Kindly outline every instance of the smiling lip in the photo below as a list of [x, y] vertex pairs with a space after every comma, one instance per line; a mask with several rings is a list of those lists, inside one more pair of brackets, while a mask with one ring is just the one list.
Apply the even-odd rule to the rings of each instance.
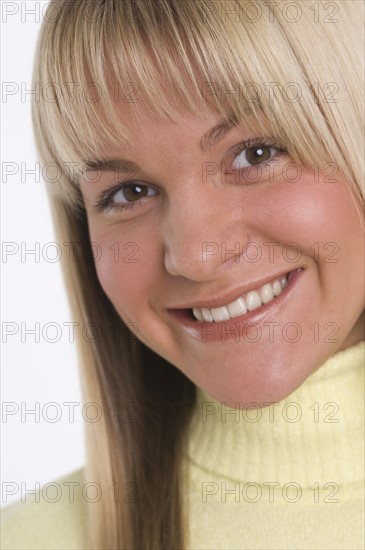
[[212, 298], [204, 300], [199, 300], [175, 306], [174, 308], [169, 308], [170, 311], [175, 310], [184, 310], [196, 308], [213, 308], [222, 307], [236, 300], [251, 291], [255, 290], [268, 283], [287, 275], [289, 276], [292, 272], [282, 272], [277, 275], [268, 276], [262, 279], [259, 279], [253, 283], [246, 284], [239, 288], [226, 293], [216, 298]]
[[238, 329], [262, 323], [275, 316], [284, 305], [288, 302], [289, 296], [293, 292], [305, 270], [301, 269], [289, 273], [288, 283], [280, 295], [273, 300], [252, 311], [249, 311], [241, 316], [229, 319], [228, 321], [209, 323], [200, 321], [193, 319], [189, 312], [189, 308], [173, 309], [169, 309], [168, 311], [174, 321], [177, 321], [179, 326], [192, 337], [201, 342], [215, 342], [236, 339]]

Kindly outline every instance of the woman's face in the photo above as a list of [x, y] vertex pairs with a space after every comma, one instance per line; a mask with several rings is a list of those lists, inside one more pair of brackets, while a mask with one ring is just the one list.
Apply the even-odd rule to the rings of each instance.
[[[187, 113], [181, 124], [159, 119], [139, 102], [143, 122], [140, 126], [133, 116], [133, 105], [120, 105], [120, 116], [133, 140], [133, 146], [107, 149], [101, 161], [120, 161], [116, 170], [111, 163], [87, 173], [80, 182], [87, 212], [91, 240], [97, 253], [96, 268], [101, 285], [123, 320], [135, 328], [134, 332], [141, 341], [183, 372], [198, 386], [228, 406], [259, 406], [285, 398], [332, 354], [362, 340], [364, 332], [364, 243], [361, 210], [333, 165], [326, 172], [321, 165], [306, 169], [294, 166], [268, 130], [264, 136], [242, 125], [212, 130], [220, 121], [215, 113], [200, 118]], [[129, 159], [124, 172], [122, 159]], [[131, 182], [123, 191], [120, 184]]]

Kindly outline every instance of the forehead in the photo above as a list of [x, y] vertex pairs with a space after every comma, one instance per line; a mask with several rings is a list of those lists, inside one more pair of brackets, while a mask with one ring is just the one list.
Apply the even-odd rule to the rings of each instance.
[[103, 149], [105, 154], [117, 148], [122, 148], [126, 151], [134, 151], [138, 148], [146, 144], [158, 146], [158, 144], [164, 144], [165, 147], [173, 146], [187, 138], [193, 139], [204, 148], [206, 140], [201, 139], [209, 129], [215, 128], [215, 134], [222, 133], [232, 125], [229, 121], [221, 117], [219, 113], [213, 110], [200, 115], [195, 114], [186, 109], [181, 109], [178, 118], [172, 119], [151, 111], [150, 107], [142, 102], [132, 105], [118, 104], [115, 108], [115, 113], [122, 124], [128, 136], [128, 142], [121, 141], [119, 144], [106, 143]]
[[[163, 96], [153, 105], [146, 95], [146, 91], [139, 86], [138, 80], [131, 79], [123, 89], [123, 94], [119, 88], [117, 95], [113, 89], [108, 99], [112, 101], [112, 106], [114, 119], [119, 121], [124, 133], [117, 143], [103, 139], [99, 146], [104, 156], [117, 149], [132, 151], [146, 144], [154, 144], [163, 143], [165, 147], [173, 146], [187, 137], [195, 139], [202, 150], [208, 149], [216, 138], [222, 137], [234, 126], [240, 125], [252, 130], [262, 130], [268, 126], [263, 111], [258, 104], [249, 106], [241, 105], [241, 116], [232, 110], [228, 101], [226, 106], [222, 100], [223, 93], [227, 93], [227, 98], [231, 99], [230, 94], [215, 81], [208, 81], [197, 69], [193, 81], [185, 81], [185, 87], [189, 89], [190, 99], [189, 103], [181, 97], [181, 91], [174, 85], [170, 90], [167, 85], [162, 84]], [[99, 117], [104, 118], [107, 126], [108, 119], [101, 108]], [[181, 71], [181, 78], [187, 77], [183, 67], [178, 67]], [[146, 63], [153, 63], [152, 59], [146, 59]], [[172, 116], [166, 111], [166, 107], [171, 110]]]
[[243, 124], [234, 117], [223, 117], [216, 110], [211, 109], [205, 114], [195, 114], [186, 109], [180, 109], [179, 118], [173, 119], [162, 117], [151, 109], [142, 99], [140, 102], [129, 105], [117, 104], [115, 114], [120, 118], [129, 138], [127, 143], [121, 140], [118, 144], [103, 143], [98, 160], [87, 163], [90, 170], [112, 171], [121, 169], [122, 165], [130, 171], [132, 163], [141, 168], [150, 170], [163, 167], [175, 170], [182, 168], [193, 161], [202, 162], [208, 158], [209, 152], [219, 146], [221, 140], [225, 148], [224, 138], [232, 132], [234, 140], [241, 141], [250, 137], [269, 136], [271, 131], [267, 122], [263, 118], [258, 126], [257, 120], [249, 119]]

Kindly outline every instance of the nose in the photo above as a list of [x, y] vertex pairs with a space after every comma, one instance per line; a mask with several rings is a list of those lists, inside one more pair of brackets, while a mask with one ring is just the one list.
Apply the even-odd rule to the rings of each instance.
[[180, 276], [196, 281], [212, 281], [221, 277], [224, 272], [235, 262], [239, 262], [242, 249], [248, 241], [248, 234], [243, 219], [241, 206], [229, 197], [229, 193], [215, 190], [208, 189], [204, 192], [200, 191], [181, 193], [170, 200], [168, 204], [162, 226], [162, 238], [164, 245], [164, 256], [165, 268], [171, 275]]

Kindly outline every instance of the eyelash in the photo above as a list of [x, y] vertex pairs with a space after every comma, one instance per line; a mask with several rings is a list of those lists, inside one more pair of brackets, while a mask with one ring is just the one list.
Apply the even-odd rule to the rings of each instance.
[[117, 192], [129, 187], [139, 185], [145, 187], [152, 187], [136, 180], [131, 181], [122, 183], [120, 182], [110, 188], [102, 194], [98, 202], [93, 205], [97, 210], [101, 212], [106, 211], [108, 212], [114, 210], [124, 210], [132, 209], [134, 205], [138, 204], [142, 199], [123, 204], [113, 204], [112, 201], [113, 197]]
[[[246, 149], [254, 148], [258, 148], [261, 146], [263, 146], [271, 148], [276, 149], [277, 153], [275, 156], [282, 154], [287, 154], [288, 150], [276, 140], [272, 138], [266, 137], [261, 137], [257, 138], [251, 138], [245, 141], [240, 143], [233, 148], [232, 153], [235, 158]], [[272, 160], [271, 159], [258, 164], [260, 166], [265, 166]], [[241, 169], [242, 174], [247, 169], [246, 167]]]
[[[129, 187], [138, 185], [154, 189], [153, 186], [148, 185], [137, 180], [132, 180], [128, 182], [119, 182], [104, 192], [101, 197], [94, 206], [100, 212], [106, 211], [108, 212], [113, 210], [124, 211], [130, 210], [144, 198], [122, 204], [113, 204], [112, 199], [117, 192]], [[260, 137], [258, 138], [251, 138], [238, 144], [232, 149], [231, 154], [235, 158], [246, 149], [263, 146], [276, 149], [277, 153], [275, 156], [288, 153], [287, 149], [279, 144], [278, 141], [272, 138], [264, 137]], [[243, 173], [247, 170], [247, 166], [242, 168], [229, 173], [240, 171], [239, 172]], [[260, 166], [265, 166], [269, 164], [271, 159], [258, 164]]]

